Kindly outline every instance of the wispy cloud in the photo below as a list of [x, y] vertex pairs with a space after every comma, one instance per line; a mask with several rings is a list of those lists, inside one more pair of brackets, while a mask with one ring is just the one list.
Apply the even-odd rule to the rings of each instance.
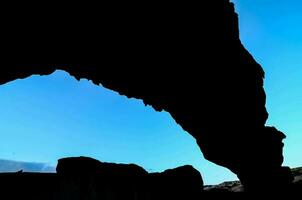
[[0, 172], [16, 172], [22, 170], [25, 172], [55, 172], [55, 167], [49, 165], [44, 163], [28, 162], [15, 161], [11, 160], [0, 159]]

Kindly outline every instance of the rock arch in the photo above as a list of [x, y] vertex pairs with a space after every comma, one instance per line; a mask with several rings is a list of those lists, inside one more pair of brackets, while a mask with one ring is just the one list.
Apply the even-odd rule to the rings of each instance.
[[[284, 135], [272, 127], [264, 127], [268, 116], [265, 106], [265, 93], [263, 87], [264, 72], [261, 67], [243, 46], [239, 40], [238, 18], [233, 5], [229, 0], [219, 0], [217, 1], [205, 1], [200, 4], [192, 5], [185, 5], [180, 3], [157, 5], [140, 5], [140, 10], [131, 6], [133, 5], [106, 7], [106, 11], [93, 10], [82, 19], [75, 17], [66, 27], [63, 22], [53, 27], [49, 24], [43, 28], [37, 24], [27, 27], [20, 25], [20, 37], [8, 33], [8, 37], [13, 39], [2, 47], [5, 51], [1, 65], [0, 78], [0, 84], [20, 78], [25, 78], [34, 74], [47, 75], [52, 73], [56, 70], [63, 70], [78, 79], [85, 78], [128, 97], [142, 99], [144, 103], [150, 105], [157, 111], [165, 110], [189, 133], [195, 138], [206, 159], [227, 168], [236, 173], [246, 188], [262, 188], [258, 184], [258, 179], [264, 177], [271, 183], [272, 187], [288, 185], [291, 179], [289, 169], [280, 167], [283, 161], [282, 151]], [[26, 29], [31, 29], [29, 34]], [[40, 35], [34, 32], [39, 31]]]

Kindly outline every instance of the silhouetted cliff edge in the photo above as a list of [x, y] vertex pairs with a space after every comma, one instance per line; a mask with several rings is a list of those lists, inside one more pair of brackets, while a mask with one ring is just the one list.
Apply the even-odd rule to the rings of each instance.
[[[60, 158], [57, 167], [57, 173], [27, 173], [23, 172], [9, 173], [0, 173], [0, 186], [1, 196], [10, 199], [32, 199], [55, 200], [143, 200], [166, 199], [212, 199], [217, 197], [222, 198], [246, 197], [251, 194], [243, 192], [243, 188], [239, 181], [231, 182], [227, 182], [214, 186], [204, 186], [202, 178], [199, 172], [191, 166], [184, 166], [173, 169], [170, 169], [160, 173], [149, 173], [141, 167], [134, 164], [124, 164], [106, 163], [87, 157]], [[302, 189], [302, 168], [291, 169], [295, 176], [295, 180], [287, 194], [299, 194]], [[259, 186], [266, 185], [270, 189], [269, 182], [264, 182], [264, 180], [258, 180]]]
[[77, 157], [73, 158], [68, 158], [60, 159], [57, 166], [57, 174], [37, 173], [25, 173], [21, 172], [15, 173], [0, 173], [0, 190], [2, 196], [7, 196], [11, 199], [17, 199], [22, 197], [22, 199], [77, 200], [122, 200], [126, 199], [137, 200], [167, 199], [174, 198], [191, 199], [202, 194], [203, 186], [203, 181], [200, 173], [191, 166], [184, 166], [167, 170], [161, 173], [149, 173], [139, 166], [132, 164], [124, 164], [104, 163], [91, 158], [83, 157]]
[[[220, 184], [216, 185], [205, 185], [204, 188], [205, 192], [213, 192], [217, 193], [226, 192], [244, 192], [244, 189], [242, 185], [239, 181], [227, 181], [229, 182], [224, 182]], [[291, 189], [288, 190], [287, 193], [299, 194], [302, 190], [302, 167], [298, 167], [300, 168], [295, 168], [291, 169], [292, 172], [294, 176], [294, 180], [292, 184], [291, 185]], [[264, 180], [258, 180], [259, 184], [260, 183]], [[271, 186], [267, 186], [268, 188]]]
[[[234, 5], [228, 0], [208, 0], [195, 2], [149, 3], [132, 4], [131, 2], [90, 6], [79, 4], [79, 10], [61, 5], [48, 12], [44, 9], [31, 11], [25, 9], [10, 13], [10, 16], [22, 16], [2, 27], [3, 33], [1, 44], [2, 55], [0, 74], [0, 84], [35, 74], [46, 75], [58, 70], [65, 70], [77, 79], [84, 78], [131, 98], [141, 99], [156, 110], [169, 112], [178, 124], [195, 138], [205, 158], [210, 161], [227, 168], [236, 173], [247, 191], [269, 190], [268, 185], [272, 192], [285, 190], [291, 183], [293, 178], [289, 168], [281, 167], [283, 160], [282, 153], [284, 134], [273, 127], [265, 127], [268, 116], [265, 106], [266, 97], [263, 87], [264, 71], [239, 41], [238, 17], [234, 10]], [[270, 184], [258, 185], [261, 178]], [[59, 14], [54, 14], [54, 9]]]

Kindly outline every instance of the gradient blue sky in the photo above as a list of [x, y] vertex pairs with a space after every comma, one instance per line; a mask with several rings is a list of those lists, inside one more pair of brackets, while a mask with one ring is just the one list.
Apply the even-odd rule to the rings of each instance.
[[266, 73], [265, 86], [267, 97], [267, 109], [270, 115], [267, 124], [275, 126], [287, 135], [284, 151], [285, 157], [284, 165], [295, 166], [302, 166], [302, 122], [302, 29], [302, 0], [233, 0], [236, 6], [236, 10], [239, 15], [240, 33], [242, 42], [264, 69]]
[[[0, 145], [0, 159], [45, 163], [54, 167], [58, 158], [70, 156], [90, 156], [102, 161], [124, 163], [135, 163], [142, 166], [149, 171], [160, 171], [186, 164], [190, 164], [201, 171], [206, 184], [215, 184], [236, 178], [232, 173], [203, 159], [202, 155], [193, 138], [181, 129], [166, 112], [156, 112], [150, 107], [145, 107], [141, 100], [128, 99], [102, 87], [96, 86], [86, 80], [77, 81], [64, 72], [58, 71], [52, 75], [42, 77], [36, 76], [23, 80], [18, 80], [0, 87], [0, 132], [1, 136]], [[302, 106], [299, 102], [302, 98], [301, 85], [302, 70], [300, 57], [302, 56], [302, 16], [300, 12], [302, 8], [300, 1], [252, 0], [234, 0], [240, 19], [240, 26], [242, 42], [264, 68], [266, 72], [265, 86], [268, 98], [267, 105], [270, 116], [268, 123], [275, 125], [288, 135], [285, 150], [285, 163], [291, 167], [302, 166], [301, 148], [302, 138], [299, 130], [302, 130], [302, 124], [298, 122], [302, 117]]]

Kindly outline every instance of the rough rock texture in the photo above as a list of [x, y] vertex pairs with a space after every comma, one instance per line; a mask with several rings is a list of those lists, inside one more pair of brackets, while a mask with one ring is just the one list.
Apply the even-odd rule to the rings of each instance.
[[[242, 185], [239, 181], [230, 181], [228, 182], [224, 182], [218, 185], [205, 185], [204, 188], [205, 192], [209, 192], [213, 193], [213, 192], [217, 193], [236, 192], [244, 192], [244, 189]], [[301, 194], [302, 190], [302, 167], [298, 168], [291, 169], [292, 173], [294, 177], [294, 180], [290, 187], [291, 188], [288, 188], [286, 192], [292, 193], [295, 194]], [[270, 182], [266, 183], [266, 182], [262, 180], [258, 180], [259, 185], [263, 185], [271, 183]], [[265, 187], [270, 188], [269, 184]], [[260, 183], [263, 182], [265, 183]]]
[[300, 196], [302, 192], [302, 167], [298, 168], [293, 169], [293, 173], [295, 178], [294, 177], [294, 181], [293, 184], [294, 182], [293, 189], [295, 191], [299, 191]]
[[[3, 28], [6, 40], [2, 43], [3, 57], [0, 72], [0, 84], [20, 78], [24, 78], [34, 74], [47, 75], [59, 69], [66, 71], [78, 79], [85, 78], [128, 97], [141, 99], [156, 110], [169, 112], [178, 124], [195, 138], [206, 159], [229, 169], [238, 175], [247, 190], [261, 189], [256, 180], [263, 179], [271, 183], [272, 188], [284, 188], [292, 181], [290, 169], [281, 167], [283, 160], [282, 151], [284, 134], [272, 127], [264, 127], [268, 114], [265, 108], [265, 93], [263, 87], [264, 71], [243, 46], [239, 40], [238, 20], [233, 4], [226, 0], [208, 0], [198, 4], [172, 2], [174, 4], [147, 5], [143, 3], [139, 5], [103, 5], [101, 10], [90, 7], [86, 15], [79, 17], [69, 12], [66, 19], [61, 14], [57, 22], [53, 13], [39, 13], [39, 18], [49, 15], [51, 20], [46, 17], [42, 24], [26, 17], [32, 12], [27, 12], [15, 22], [11, 22], [17, 30], [11, 28]], [[87, 11], [85, 7], [81, 5], [83, 10]], [[35, 22], [29, 25], [28, 21]], [[263, 184], [263, 189], [267, 189]]]
[[204, 190], [208, 192], [241, 192], [245, 191], [243, 189], [242, 183], [241, 185], [240, 181], [227, 181], [229, 182], [224, 182], [220, 184], [216, 185], [208, 185], [204, 186]]
[[300, 189], [301, 188], [302, 190], [302, 167], [298, 168], [296, 168], [292, 169], [292, 172], [294, 176], [294, 181], [293, 181], [297, 186], [298, 184]]

